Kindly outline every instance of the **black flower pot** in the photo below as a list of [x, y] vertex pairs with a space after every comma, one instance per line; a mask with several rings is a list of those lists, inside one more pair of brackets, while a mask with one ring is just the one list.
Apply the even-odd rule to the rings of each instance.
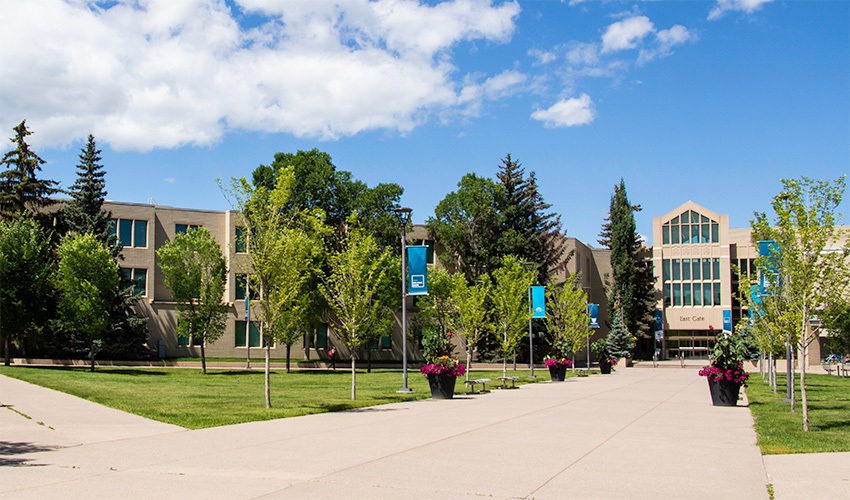
[[725, 379], [717, 380], [711, 380], [709, 377], [708, 381], [712, 402], [714, 406], [736, 406], [737, 404], [741, 383], [730, 381]]
[[549, 365], [548, 368], [550, 373], [551, 381], [556, 382], [564, 381], [566, 377], [566, 371], [567, 367], [566, 364], [555, 364], [553, 365]]
[[601, 374], [609, 374], [611, 373], [611, 369], [612, 367], [610, 363], [606, 362], [600, 362], [599, 365]]
[[427, 373], [432, 396], [435, 399], [452, 399], [453, 397], [456, 380], [457, 377], [451, 375]]

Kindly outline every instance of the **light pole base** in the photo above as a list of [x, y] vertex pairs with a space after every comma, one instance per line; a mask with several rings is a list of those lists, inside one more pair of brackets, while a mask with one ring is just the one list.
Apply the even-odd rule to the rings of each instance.
[[413, 390], [409, 388], [405, 388], [403, 387], [396, 391], [398, 393], [413, 393]]

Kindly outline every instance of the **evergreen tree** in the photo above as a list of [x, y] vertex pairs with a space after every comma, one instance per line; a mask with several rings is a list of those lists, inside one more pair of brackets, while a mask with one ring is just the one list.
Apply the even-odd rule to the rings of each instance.
[[78, 233], [91, 233], [101, 242], [111, 249], [113, 256], [117, 257], [121, 250], [117, 243], [117, 237], [112, 232], [111, 212], [103, 210], [103, 204], [107, 193], [105, 189], [105, 172], [101, 163], [101, 151], [97, 149], [94, 137], [89, 134], [86, 147], [81, 150], [76, 182], [69, 190], [72, 199], [65, 208], [65, 217], [69, 229]]
[[606, 339], [606, 346], [612, 357], [619, 358], [626, 358], [630, 357], [634, 346], [634, 339], [630, 334], [624, 321], [624, 312], [622, 308], [615, 304], [616, 313], [612, 327]]
[[530, 260], [538, 265], [538, 283], [546, 284], [554, 274], [565, 269], [572, 255], [565, 256], [567, 242], [566, 237], [566, 232], [562, 227], [560, 216], [553, 213], [545, 213], [552, 206], [544, 201], [537, 188], [536, 177], [533, 171], [526, 181], [526, 190], [528, 198], [533, 201], [534, 209], [531, 215], [531, 234], [530, 241], [531, 245]]
[[641, 210], [640, 205], [632, 205], [628, 198], [623, 178], [615, 187], [611, 198], [609, 215], [600, 233], [599, 243], [611, 249], [612, 280], [609, 284], [609, 310], [614, 311], [614, 304], [619, 303], [622, 310], [624, 323], [627, 329], [643, 339], [648, 337], [652, 324], [655, 305], [654, 286], [655, 281], [649, 259], [637, 234], [634, 213]]
[[46, 162], [32, 151], [26, 141], [26, 136], [33, 134], [26, 127], [24, 120], [14, 128], [16, 135], [10, 140], [17, 146], [5, 154], [1, 162], [7, 169], [0, 173], [0, 215], [5, 219], [16, 217], [25, 212], [29, 211], [36, 216], [40, 215], [40, 209], [55, 203], [49, 196], [60, 192], [55, 181], [38, 179], [37, 172], [41, 170], [41, 165]]

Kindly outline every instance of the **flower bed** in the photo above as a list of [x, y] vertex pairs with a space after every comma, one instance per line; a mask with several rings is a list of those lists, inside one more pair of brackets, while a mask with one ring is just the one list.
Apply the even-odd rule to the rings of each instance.
[[739, 363], [735, 368], [725, 369], [712, 365], [703, 367], [699, 372], [699, 376], [704, 376], [714, 381], [727, 380], [735, 383], [742, 384], [747, 380], [748, 374], [743, 367], [743, 363]]
[[433, 363], [426, 364], [420, 368], [420, 372], [426, 377], [430, 374], [447, 375], [457, 377], [465, 375], [466, 369], [463, 364], [459, 364], [457, 360], [454, 360], [446, 356], [437, 358]]
[[562, 365], [568, 367], [572, 367], [572, 361], [564, 359], [546, 359], [544, 362], [545, 366], [549, 367], [550, 366], [560, 366]]

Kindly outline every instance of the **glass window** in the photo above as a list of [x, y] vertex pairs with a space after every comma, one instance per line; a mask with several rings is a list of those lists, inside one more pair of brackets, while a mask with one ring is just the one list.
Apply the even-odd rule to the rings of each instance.
[[246, 274], [236, 274], [235, 283], [235, 294], [236, 300], [245, 300], [245, 293], [247, 277]]
[[662, 261], [663, 277], [663, 281], [665, 282], [670, 281], [671, 273], [671, 269], [670, 260], [666, 259]]
[[327, 349], [328, 345], [327, 339], [328, 335], [328, 325], [323, 323], [316, 326], [316, 348], [321, 349]]
[[690, 226], [686, 224], [681, 226], [681, 242], [684, 244], [690, 243]]
[[[434, 240], [426, 240], [422, 243], [427, 247], [426, 256], [426, 264], [431, 265], [429, 264], [434, 264]], [[382, 341], [382, 347], [383, 345], [383, 339]]]
[[186, 336], [179, 334], [178, 333], [177, 342], [178, 346], [189, 346], [189, 338]]
[[702, 283], [693, 283], [693, 305], [698, 306], [702, 305]]
[[134, 290], [134, 294], [141, 295], [146, 295], [146, 269], [134, 269], [133, 272]]
[[711, 283], [703, 283], [703, 304], [706, 306], [712, 306], [712, 288]]
[[710, 222], [709, 218], [705, 216], [701, 216], [701, 222], [705, 224]]
[[132, 238], [133, 234], [132, 230], [133, 222], [132, 220], [124, 219], [119, 219], [118, 230], [118, 236], [119, 242], [122, 246], [127, 247], [132, 247]]
[[676, 217], [669, 222], [674, 225], [678, 225], [679, 223], [679, 217]]
[[681, 281], [681, 274], [680, 259], [672, 259], [672, 281]]
[[713, 272], [713, 280], [717, 280], [721, 279], [720, 276], [720, 267], [719, 258], [714, 258], [712, 262]]
[[720, 283], [716, 282], [713, 285], [714, 295], [713, 293], [714, 299], [714, 306], [718, 306], [722, 304], [721, 299], [721, 287]]
[[[235, 328], [235, 347], [245, 347], [245, 340], [246, 321], [236, 321]], [[249, 339], [250, 347], [260, 347], [260, 343], [259, 322], [250, 322], [249, 335]]]
[[247, 230], [243, 227], [236, 227], [235, 236], [235, 249], [236, 253], [247, 253]]
[[380, 340], [380, 348], [383, 349], [391, 349], [392, 345], [392, 336], [393, 335], [389, 334], [388, 335], [382, 336]]
[[701, 278], [701, 272], [700, 259], [693, 259], [692, 262], [692, 279], [696, 281], [700, 280]]
[[691, 283], [683, 283], [682, 287], [683, 299], [683, 306], [691, 306]]
[[117, 236], [117, 232], [118, 220], [116, 219], [109, 219], [109, 235], [112, 236]]
[[143, 248], [147, 246], [146, 240], [147, 234], [147, 221], [140, 220], [136, 220], [134, 223], [133, 242], [133, 246], [139, 248]]
[[703, 243], [708, 243], [710, 242], [709, 235], [710, 226], [707, 224], [703, 224], [699, 227], [701, 227], [701, 240], [699, 240]]
[[677, 225], [672, 225], [671, 228], [671, 244], [678, 244], [680, 243], [680, 239], [679, 226]]
[[188, 230], [196, 230], [201, 226], [195, 225], [179, 224], [175, 224], [175, 234], [183, 234], [187, 233]]
[[675, 283], [672, 285], [673, 297], [673, 306], [682, 306], [681, 287], [681, 283]]
[[686, 224], [690, 222], [689, 212], [687, 211], [680, 215], [680, 221], [682, 224]]
[[691, 281], [691, 263], [690, 259], [682, 259], [682, 281]]
[[702, 280], [711, 280], [711, 263], [710, 259], [702, 259]]
[[666, 306], [670, 306], [671, 304], [671, 285], [668, 283], [663, 285], [664, 289], [664, 305]]
[[712, 243], [718, 243], [719, 241], [719, 226], [716, 222], [711, 224], [712, 234]]
[[666, 244], [665, 245], [670, 243], [670, 229], [669, 225], [665, 224], [662, 228], [662, 236], [663, 244]]

